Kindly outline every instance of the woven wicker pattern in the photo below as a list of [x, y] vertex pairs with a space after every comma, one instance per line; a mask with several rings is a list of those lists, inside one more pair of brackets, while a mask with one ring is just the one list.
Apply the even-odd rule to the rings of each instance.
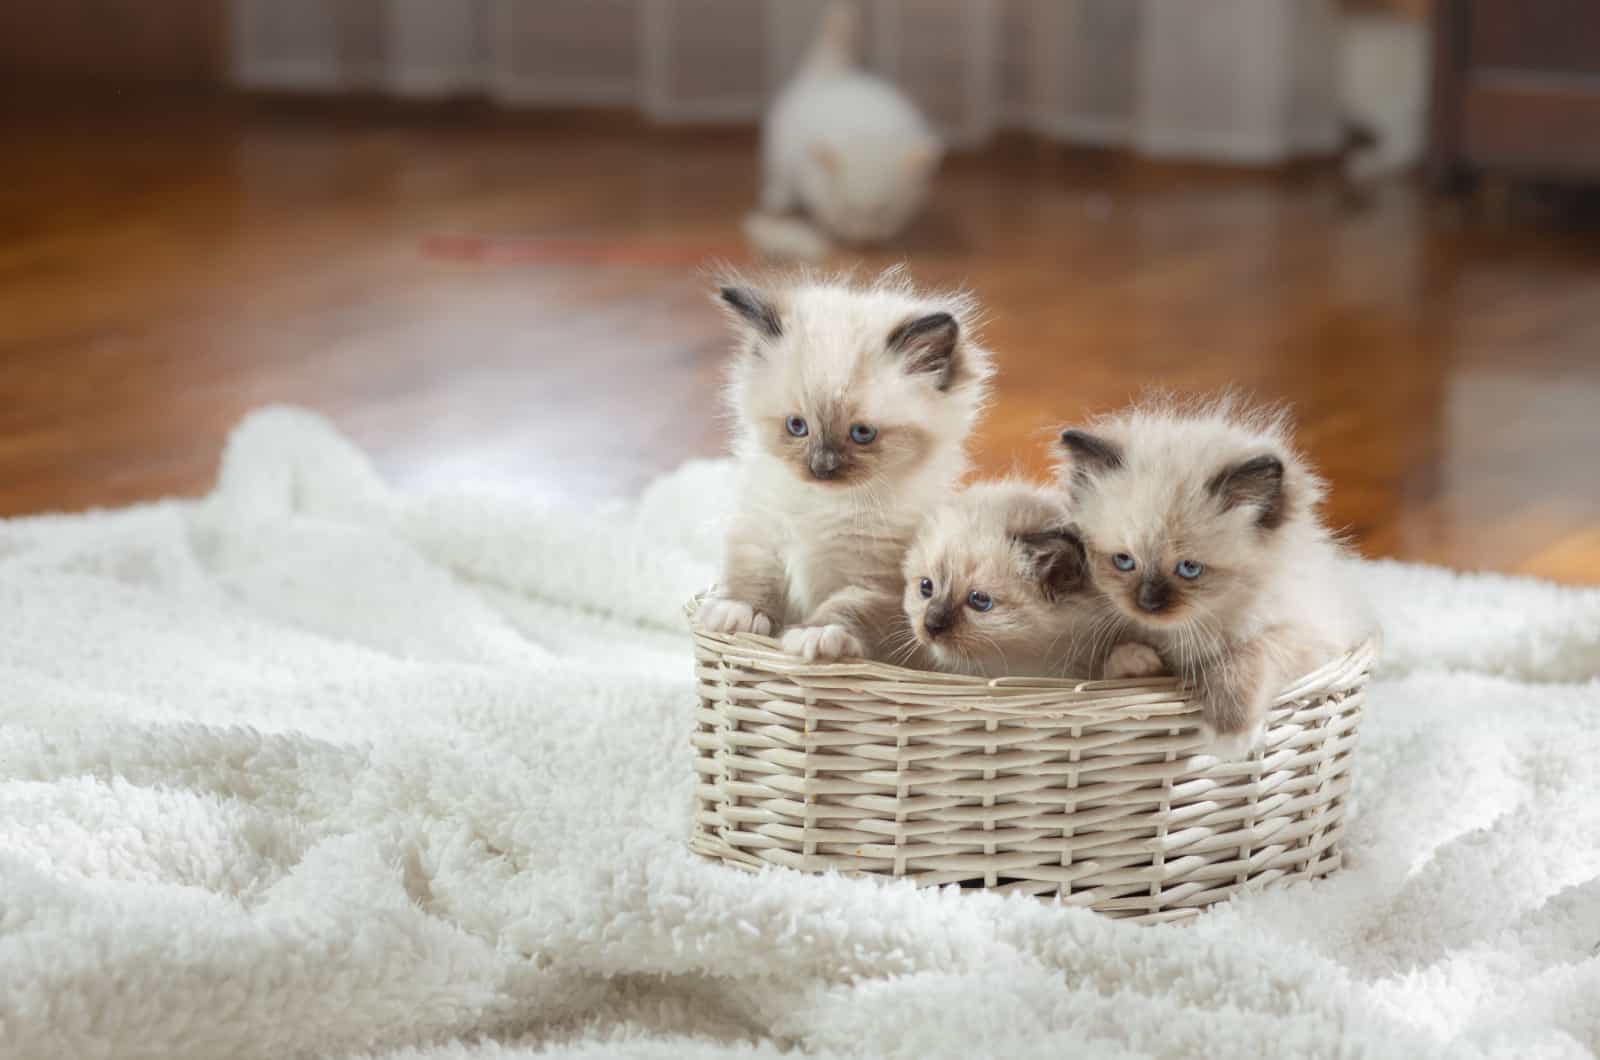
[[1270, 714], [1266, 747], [1248, 761], [1224, 764], [1202, 754], [1198, 713], [1174, 679], [1085, 682], [1008, 678], [991, 681], [862, 662], [811, 665], [780, 652], [771, 638], [695, 632], [698, 704], [693, 742], [698, 782], [692, 849], [731, 864], [886, 874], [928, 885], [959, 883], [1050, 897], [1110, 915], [1152, 922], [1185, 918], [1243, 888], [1318, 877], [1337, 869], [1359, 719], [1374, 648], [1366, 644], [1285, 689]]

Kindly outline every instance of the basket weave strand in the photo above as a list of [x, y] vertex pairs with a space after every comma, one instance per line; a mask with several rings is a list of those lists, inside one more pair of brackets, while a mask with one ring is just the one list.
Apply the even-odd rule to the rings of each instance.
[[692, 739], [698, 777], [692, 849], [733, 865], [889, 875], [926, 885], [960, 884], [1041, 896], [1146, 923], [1183, 919], [1241, 889], [1320, 877], [1336, 869], [1366, 680], [1375, 655], [1365, 644], [1285, 688], [1270, 711], [1265, 746], [1245, 761], [1224, 764], [1205, 754], [1198, 710], [1173, 678], [1093, 682], [1007, 678], [996, 680], [923, 672], [873, 662], [807, 663], [781, 651], [770, 637], [694, 632], [698, 702]]

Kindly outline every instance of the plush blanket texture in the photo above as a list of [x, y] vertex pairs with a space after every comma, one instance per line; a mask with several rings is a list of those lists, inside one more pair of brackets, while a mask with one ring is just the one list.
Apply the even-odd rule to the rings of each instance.
[[889, 1057], [1589, 1057], [1600, 1041], [1600, 592], [1388, 563], [1351, 566], [1385, 616], [1385, 659], [1369, 699], [1345, 871], [1326, 881], [1246, 896], [1181, 927], [1141, 928], [1030, 900], [776, 871], [753, 877], [688, 855], [690, 661], [680, 605], [711, 578], [730, 478], [725, 464], [692, 464], [654, 484], [638, 501], [597, 512], [550, 510], [491, 493], [398, 497], [318, 418], [269, 409], [239, 427], [207, 500], [0, 523], [0, 1057], [566, 1056], [667, 1058], [802, 1054]]

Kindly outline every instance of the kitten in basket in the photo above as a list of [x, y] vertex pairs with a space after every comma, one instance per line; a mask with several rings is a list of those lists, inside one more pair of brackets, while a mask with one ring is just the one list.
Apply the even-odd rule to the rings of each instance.
[[1321, 523], [1317, 510], [1324, 484], [1290, 444], [1284, 416], [1244, 408], [1230, 396], [1191, 406], [1151, 401], [1060, 435], [1067, 458], [1059, 471], [1086, 548], [1090, 579], [1116, 609], [1128, 633], [1153, 645], [1163, 662], [1197, 689], [1204, 724], [1218, 756], [1238, 757], [1258, 744], [1271, 700], [1287, 684], [1366, 639], [1371, 627], [1340, 566], [1346, 550]]
[[1072, 522], [1065, 494], [1016, 479], [973, 484], [929, 515], [908, 550], [904, 568], [904, 622], [893, 660], [923, 668], [988, 677], [1148, 676], [1164, 669], [1148, 645], [1113, 643], [1118, 627], [1117, 614], [1090, 582], [1084, 546]]
[[963, 296], [928, 296], [915, 291], [896, 269], [865, 286], [807, 275], [759, 286], [735, 281], [721, 288], [720, 299], [738, 334], [727, 393], [736, 424], [737, 496], [719, 587], [698, 609], [696, 623], [708, 631], [774, 633], [783, 628], [783, 648], [808, 660], [843, 657], [882, 657], [899, 622], [902, 557], [922, 515], [950, 495], [967, 466], [964, 444], [979, 414], [991, 370], [989, 354], [973, 338], [973, 305]]

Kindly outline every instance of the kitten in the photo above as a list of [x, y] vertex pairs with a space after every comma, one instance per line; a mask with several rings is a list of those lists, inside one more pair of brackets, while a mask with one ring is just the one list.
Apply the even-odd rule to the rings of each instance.
[[852, 3], [836, 0], [826, 13], [818, 37], [794, 78], [777, 97], [764, 120], [762, 212], [747, 221], [746, 230], [765, 252], [775, 255], [826, 253], [827, 241], [798, 239], [792, 228], [774, 224], [768, 217], [802, 209], [828, 234], [849, 242], [879, 242], [896, 234], [921, 208], [942, 153], [942, 145], [912, 102], [890, 83], [858, 68], [856, 56], [857, 11]]
[[1150, 646], [1134, 642], [1118, 643], [1106, 654], [1112, 634], [1120, 627], [1115, 612], [1089, 581], [1085, 548], [1071, 519], [1065, 494], [1016, 479], [974, 484], [928, 515], [905, 556], [902, 643], [891, 660], [924, 668], [980, 676], [1090, 677], [1145, 677], [1164, 672], [1164, 665]]
[[1290, 443], [1283, 416], [1248, 411], [1226, 397], [1198, 405], [1145, 404], [1060, 435], [1068, 459], [1061, 471], [1085, 545], [1090, 577], [1116, 608], [1127, 629], [1150, 643], [1178, 675], [1194, 683], [1208, 737], [1221, 757], [1238, 757], [1259, 741], [1268, 707], [1286, 683], [1332, 659], [1367, 637], [1369, 626], [1341, 568], [1344, 548], [1323, 526], [1316, 511], [1324, 485]]
[[1065, 495], [1015, 479], [974, 484], [928, 515], [905, 556], [902, 648], [896, 655], [931, 669], [989, 677], [1088, 675], [1090, 634], [1096, 620], [1098, 597], [1088, 582], [1083, 544], [1072, 530]]
[[974, 340], [973, 304], [962, 296], [922, 296], [894, 269], [867, 287], [807, 275], [763, 287], [731, 282], [719, 294], [739, 337], [727, 394], [737, 424], [733, 450], [739, 464], [736, 508], [718, 591], [697, 613], [702, 628], [723, 632], [784, 632], [783, 648], [809, 660], [853, 656], [881, 657], [900, 614], [902, 556], [922, 514], [945, 499], [966, 469], [965, 441], [978, 416], [991, 370], [989, 353]]

